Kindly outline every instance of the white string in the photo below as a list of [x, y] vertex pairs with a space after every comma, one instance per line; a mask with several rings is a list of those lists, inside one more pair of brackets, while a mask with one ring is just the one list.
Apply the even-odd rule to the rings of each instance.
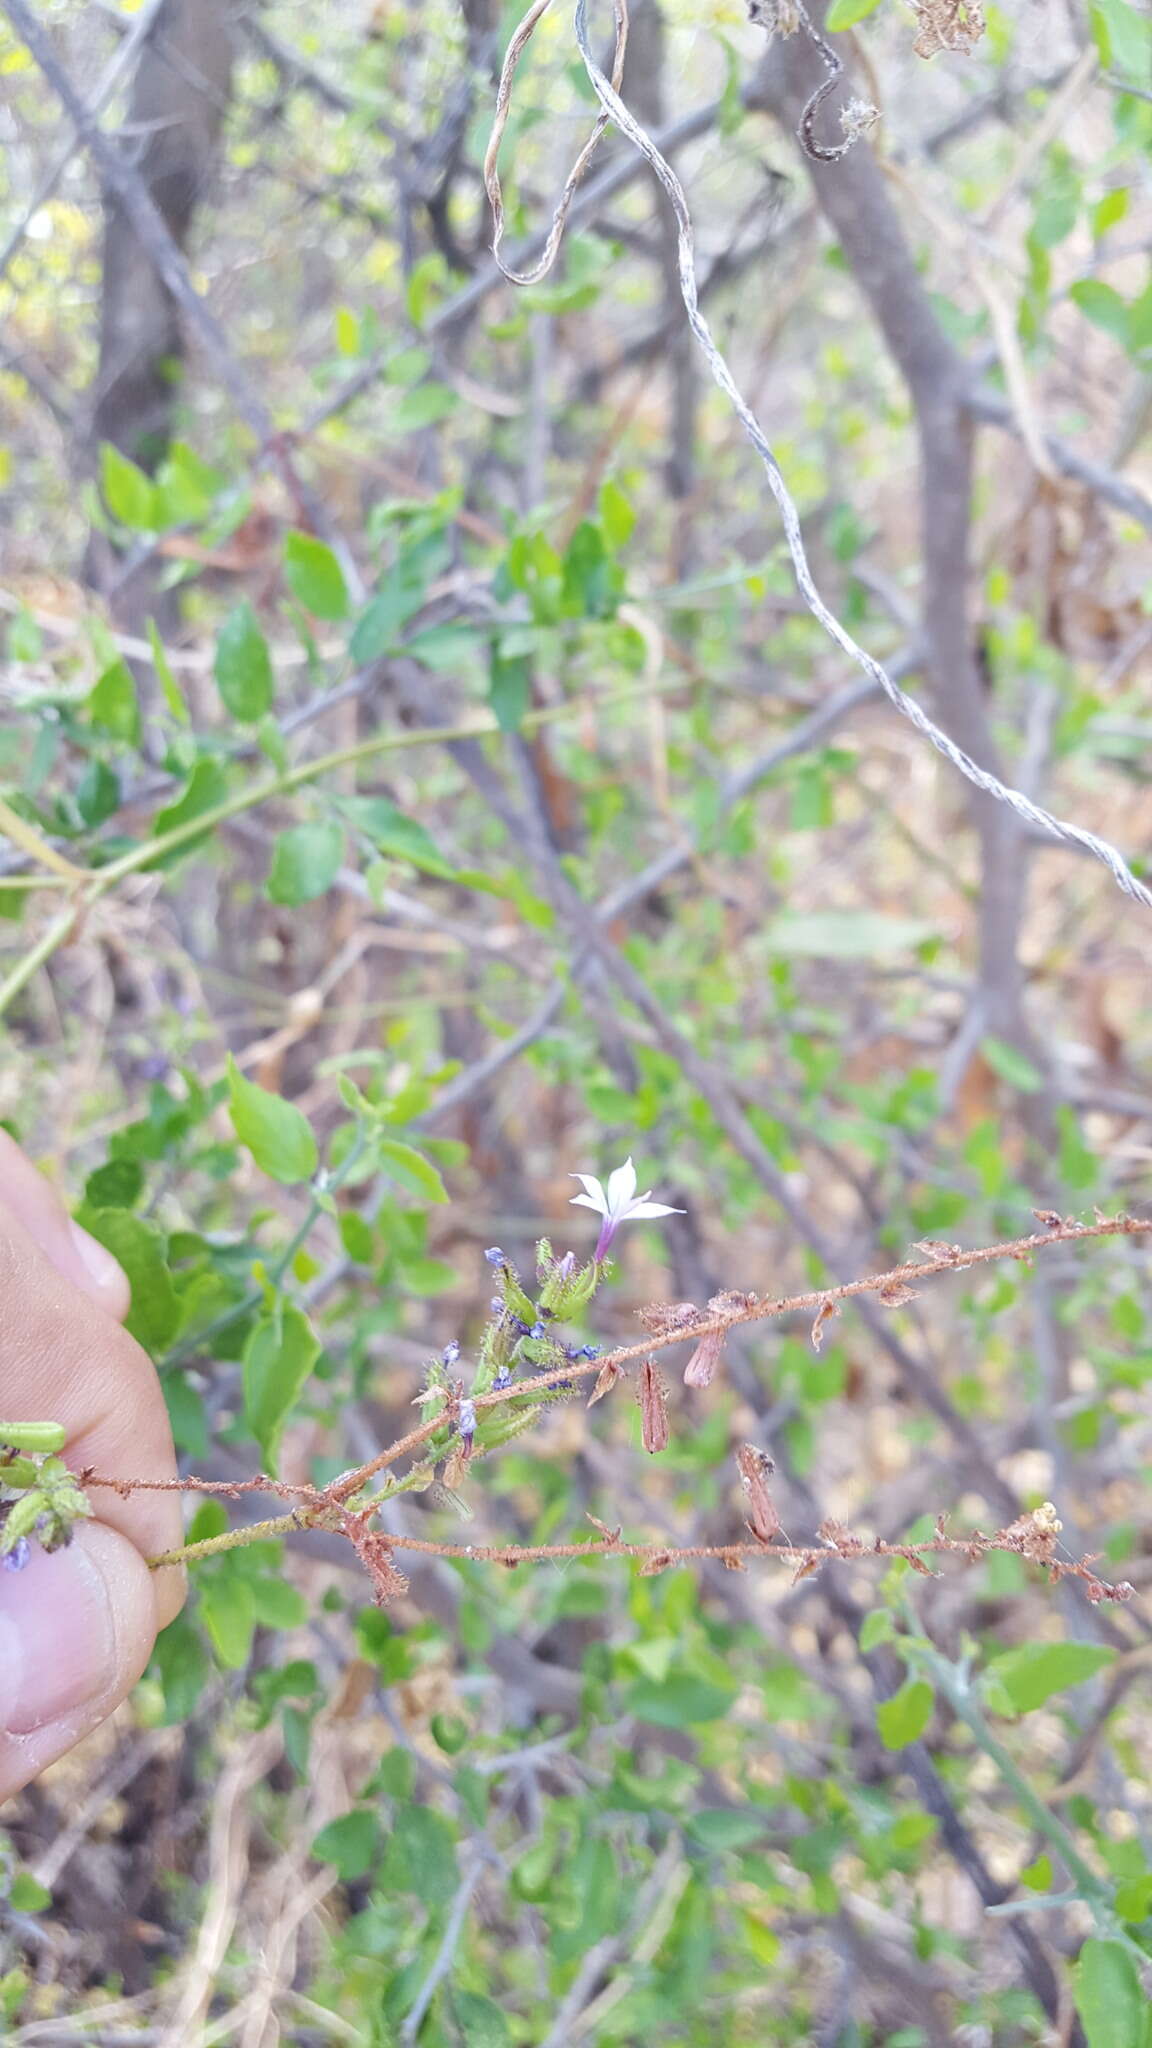
[[978, 789], [1007, 805], [1029, 825], [1080, 847], [1104, 863], [1123, 892], [1152, 909], [1152, 892], [1135, 875], [1115, 845], [1085, 829], [1057, 818], [977, 764], [932, 721], [918, 702], [901, 690], [879, 662], [855, 641], [820, 595], [808, 564], [798, 512], [769, 442], [740, 391], [700, 308], [696, 284], [692, 225], [685, 194], [677, 176], [645, 130], [636, 121], [597, 64], [589, 42], [586, 0], [576, 0], [574, 24], [577, 43], [589, 78], [604, 111], [649, 164], [669, 198], [677, 223], [680, 290], [691, 329], [710, 367], [762, 461], [780, 514], [797, 582], [811, 612], [841, 649], [864, 670], [899, 712]]

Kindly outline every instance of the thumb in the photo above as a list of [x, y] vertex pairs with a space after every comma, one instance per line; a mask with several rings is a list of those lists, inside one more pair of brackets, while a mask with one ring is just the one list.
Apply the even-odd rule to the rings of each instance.
[[35, 1546], [24, 1570], [0, 1569], [0, 1801], [4, 1800], [101, 1722], [121, 1701], [144, 1670], [152, 1646], [154, 1602], [149, 1570], [135, 1547], [115, 1529], [96, 1523], [80, 1524], [69, 1547], [50, 1554]]

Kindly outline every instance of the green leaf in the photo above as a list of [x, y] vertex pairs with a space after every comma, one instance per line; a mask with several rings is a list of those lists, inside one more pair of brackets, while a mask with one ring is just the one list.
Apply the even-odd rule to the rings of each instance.
[[203, 1580], [200, 1591], [200, 1614], [220, 1662], [228, 1669], [242, 1669], [249, 1659], [256, 1622], [255, 1594], [252, 1581], [236, 1573]]
[[1029, 1889], [1039, 1892], [1050, 1890], [1053, 1880], [1053, 1868], [1051, 1859], [1045, 1852], [1020, 1871], [1018, 1881]]
[[101, 674], [88, 699], [88, 708], [93, 725], [128, 745], [137, 745], [140, 732], [140, 719], [135, 681], [125, 662], [119, 659]]
[[981, 1043], [981, 1049], [990, 1067], [1012, 1086], [1024, 1093], [1034, 1093], [1043, 1086], [1042, 1077], [1032, 1063], [1014, 1046], [993, 1036], [985, 1036]]
[[319, 1831], [313, 1840], [311, 1852], [315, 1859], [334, 1864], [343, 1882], [352, 1882], [364, 1876], [372, 1869], [379, 1857], [382, 1845], [381, 1830], [377, 1815], [368, 1808], [358, 1808], [330, 1822]]
[[859, 1646], [862, 1654], [866, 1654], [881, 1644], [894, 1640], [897, 1632], [893, 1615], [887, 1607], [873, 1610], [866, 1615], [860, 1629]]
[[455, 875], [452, 866], [439, 852], [433, 840], [422, 824], [406, 815], [386, 797], [360, 797], [343, 799], [340, 807], [355, 829], [363, 833], [381, 853], [404, 859], [416, 867], [445, 878]]
[[376, 1246], [375, 1235], [369, 1222], [356, 1210], [341, 1211], [339, 1219], [339, 1229], [342, 1245], [349, 1258], [357, 1264], [370, 1264], [375, 1254]]
[[153, 666], [169, 711], [179, 724], [190, 724], [190, 716], [180, 688], [174, 675], [154, 620], [150, 618], [148, 622], [148, 633], [152, 654]]
[[615, 479], [608, 478], [600, 489], [598, 504], [600, 522], [607, 540], [612, 547], [621, 547], [628, 541], [634, 528], [636, 515], [632, 504]]
[[266, 896], [274, 903], [293, 906], [302, 904], [323, 895], [332, 885], [343, 861], [345, 848], [345, 831], [338, 823], [327, 821], [314, 821], [291, 828], [278, 835], [275, 841], [271, 866], [266, 885]]
[[1111, 335], [1124, 346], [1128, 344], [1130, 311], [1129, 304], [1115, 288], [1098, 279], [1085, 279], [1070, 285], [1069, 296], [1086, 318]]
[[769, 953], [783, 958], [872, 959], [907, 953], [934, 935], [934, 926], [919, 920], [897, 918], [874, 912], [783, 912], [770, 922], [762, 939]]
[[447, 1203], [449, 1198], [439, 1172], [423, 1155], [407, 1144], [397, 1140], [380, 1138], [376, 1147], [380, 1161], [400, 1184], [432, 1203]]
[[627, 1709], [641, 1720], [660, 1726], [679, 1728], [722, 1718], [728, 1711], [736, 1695], [733, 1690], [721, 1687], [690, 1673], [676, 1673], [661, 1683], [645, 1680], [632, 1687], [627, 1697]]
[[84, 1202], [93, 1209], [133, 1209], [139, 1200], [144, 1184], [143, 1168], [138, 1160], [130, 1158], [110, 1159], [90, 1174], [85, 1183]]
[[386, 1892], [394, 1886], [416, 1894], [426, 1905], [446, 1904], [454, 1894], [459, 1882], [454, 1833], [443, 1816], [428, 1806], [405, 1805], [397, 1813], [380, 1880]]
[[871, 14], [879, 4], [879, 0], [833, 0], [826, 14], [824, 24], [826, 31], [834, 33], [848, 29]]
[[288, 534], [285, 543], [285, 575], [290, 588], [301, 604], [316, 617], [329, 622], [346, 618], [349, 608], [349, 597], [343, 571], [332, 549], [314, 536], [294, 530]]
[[504, 2014], [492, 2000], [482, 1994], [457, 1990], [453, 1995], [454, 2016], [467, 2048], [508, 2048], [511, 2039]]
[[[153, 835], [159, 838], [212, 811], [227, 799], [228, 777], [222, 764], [213, 758], [200, 758], [193, 767], [183, 791], [174, 802], [157, 812], [152, 822]], [[147, 863], [148, 869], [163, 869], [174, 866], [204, 844], [211, 835], [210, 825], [204, 832], [192, 835], [179, 846], [157, 854]]]
[[1026, 1713], [1042, 1705], [1055, 1693], [1084, 1682], [1115, 1661], [1116, 1651], [1108, 1646], [1074, 1642], [1047, 1644], [1023, 1644], [993, 1659], [985, 1675], [1003, 1689], [1016, 1712]]
[[155, 531], [159, 524], [156, 491], [151, 479], [112, 444], [102, 444], [100, 453], [102, 495], [109, 510], [115, 519], [128, 528], [144, 532]]
[[272, 1178], [288, 1186], [311, 1177], [316, 1168], [318, 1156], [315, 1138], [308, 1121], [296, 1106], [246, 1080], [230, 1055], [228, 1065], [231, 1116], [237, 1138], [249, 1149], [257, 1165]]
[[762, 1838], [768, 1824], [766, 1816], [760, 1816], [750, 1811], [733, 1811], [721, 1808], [705, 1808], [694, 1811], [690, 1821], [691, 1832], [706, 1848], [715, 1851], [736, 1850], [748, 1847]]
[[1144, 1995], [1134, 1959], [1119, 1941], [1092, 1938], [1085, 1941], [1072, 1974], [1075, 2004], [1090, 2048], [1142, 2048], [1148, 2037], [1149, 2004]]
[[120, 779], [105, 761], [94, 759], [89, 761], [75, 793], [76, 806], [84, 823], [90, 827], [95, 827], [104, 822], [119, 806], [121, 799]]
[[13, 1878], [8, 1894], [7, 1903], [12, 1910], [21, 1913], [34, 1913], [42, 1911], [51, 1903], [51, 1892], [28, 1871], [21, 1870]]
[[1149, 64], [1149, 39], [1152, 29], [1146, 17], [1127, 0], [1093, 0], [1089, 10], [1092, 30], [1102, 64], [1106, 68], [1115, 67], [1146, 84]]
[[274, 692], [274, 680], [268, 647], [250, 602], [245, 598], [229, 612], [220, 630], [215, 653], [215, 680], [226, 709], [242, 723], [255, 723], [271, 708]]
[[270, 1472], [275, 1472], [279, 1441], [286, 1421], [313, 1368], [321, 1347], [304, 1313], [293, 1303], [281, 1300], [275, 1313], [261, 1317], [250, 1332], [243, 1359], [243, 1382], [246, 1425], [259, 1445]]
[[495, 643], [490, 650], [488, 701], [501, 731], [514, 732], [520, 728], [531, 701], [532, 667], [529, 658], [522, 654], [504, 656]]
[[151, 1353], [161, 1352], [174, 1337], [181, 1317], [180, 1305], [167, 1264], [167, 1236], [157, 1225], [137, 1216], [125, 1207], [91, 1208], [84, 1206], [78, 1213], [78, 1221], [121, 1263], [131, 1287], [131, 1308], [124, 1327]]
[[385, 429], [396, 434], [418, 430], [438, 422], [456, 410], [460, 402], [455, 392], [440, 383], [428, 382], [406, 391], [388, 407], [385, 417]]
[[885, 1747], [891, 1750], [901, 1749], [918, 1740], [928, 1726], [933, 1711], [934, 1697], [932, 1686], [923, 1680], [908, 1680], [891, 1699], [882, 1702], [876, 1709], [877, 1726]]
[[424, 602], [424, 587], [407, 582], [398, 576], [369, 601], [353, 629], [349, 644], [350, 656], [359, 665], [371, 664], [397, 645], [402, 626], [420, 610]]

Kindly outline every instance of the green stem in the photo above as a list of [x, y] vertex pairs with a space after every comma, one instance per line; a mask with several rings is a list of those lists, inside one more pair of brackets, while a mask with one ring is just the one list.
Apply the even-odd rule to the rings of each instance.
[[59, 914], [46, 926], [38, 941], [18, 960], [16, 965], [0, 985], [0, 1017], [4, 1013], [37, 972], [68, 939], [75, 927], [77, 913], [74, 906]]

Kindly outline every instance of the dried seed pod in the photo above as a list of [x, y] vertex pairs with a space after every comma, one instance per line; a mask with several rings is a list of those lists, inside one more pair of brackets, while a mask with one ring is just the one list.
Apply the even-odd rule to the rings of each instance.
[[639, 1394], [641, 1413], [643, 1446], [651, 1455], [665, 1450], [669, 1441], [669, 1431], [665, 1383], [650, 1357], [641, 1366]]
[[586, 1405], [590, 1407], [602, 1399], [623, 1375], [623, 1369], [609, 1359], [600, 1369], [591, 1394]]
[[673, 1335], [677, 1330], [688, 1328], [701, 1319], [702, 1312], [694, 1302], [683, 1301], [674, 1303], [650, 1305], [638, 1311], [638, 1318], [647, 1330], [655, 1336]]
[[745, 1443], [737, 1449], [737, 1460], [742, 1486], [748, 1500], [749, 1512], [747, 1525], [757, 1541], [768, 1545], [780, 1530], [780, 1520], [768, 1488], [767, 1479], [775, 1470], [774, 1462], [768, 1454], [750, 1443]]
[[727, 1334], [721, 1330], [706, 1333], [699, 1341], [689, 1360], [684, 1373], [684, 1385], [703, 1389], [710, 1384], [722, 1356]]
[[901, 1306], [915, 1299], [915, 1292], [898, 1279], [893, 1279], [879, 1289], [879, 1299], [882, 1305], [889, 1307]]

